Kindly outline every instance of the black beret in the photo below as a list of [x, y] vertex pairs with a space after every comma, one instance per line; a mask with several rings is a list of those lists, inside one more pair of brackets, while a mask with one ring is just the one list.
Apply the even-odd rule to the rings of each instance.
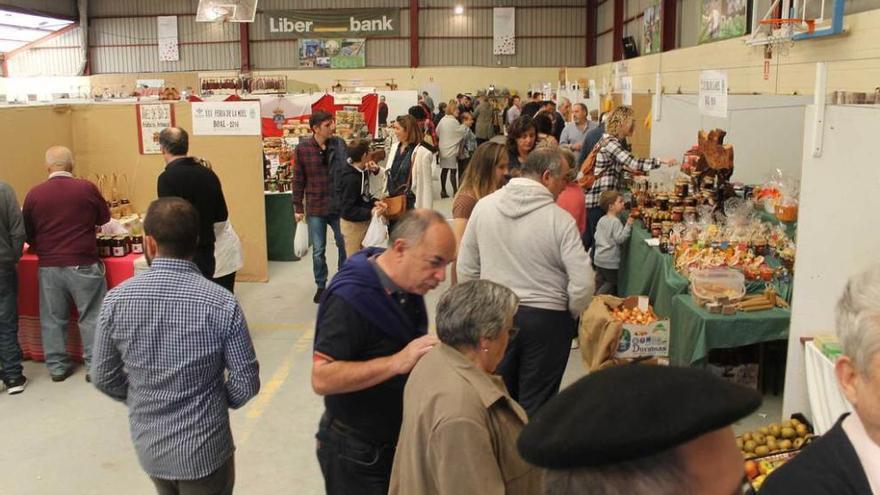
[[704, 370], [689, 368], [629, 364], [595, 372], [579, 380], [546, 403], [525, 428], [518, 441], [518, 448], [523, 458], [534, 465], [552, 469], [567, 469], [611, 464], [643, 458], [682, 444], [708, 433], [729, 425], [755, 411], [761, 405], [762, 397], [754, 390], [729, 383]]

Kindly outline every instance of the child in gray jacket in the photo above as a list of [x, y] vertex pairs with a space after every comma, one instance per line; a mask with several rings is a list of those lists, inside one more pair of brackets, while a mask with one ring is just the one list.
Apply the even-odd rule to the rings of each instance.
[[606, 294], [617, 295], [617, 288], [618, 274], [621, 255], [620, 246], [630, 238], [633, 217], [628, 218], [625, 227], [618, 217], [624, 208], [624, 199], [616, 190], [610, 190], [602, 193], [598, 204], [607, 213], [599, 221], [596, 229], [593, 262], [596, 273], [596, 295]]

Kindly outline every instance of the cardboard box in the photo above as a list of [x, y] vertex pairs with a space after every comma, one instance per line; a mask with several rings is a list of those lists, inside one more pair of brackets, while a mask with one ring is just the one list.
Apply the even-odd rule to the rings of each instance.
[[623, 324], [618, 349], [615, 358], [668, 357], [669, 347], [670, 320], [660, 320], [647, 325]]

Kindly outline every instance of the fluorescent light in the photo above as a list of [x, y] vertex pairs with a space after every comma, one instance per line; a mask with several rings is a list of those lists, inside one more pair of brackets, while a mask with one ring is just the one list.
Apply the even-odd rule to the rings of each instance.
[[454, 8], [454, 14], [459, 15], [463, 14], [464, 10], [464, 7], [461, 5], [456, 5]]

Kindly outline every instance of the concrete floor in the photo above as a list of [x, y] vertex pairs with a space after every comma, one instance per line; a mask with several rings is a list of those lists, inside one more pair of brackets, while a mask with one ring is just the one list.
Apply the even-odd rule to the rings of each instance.
[[[242, 409], [231, 413], [233, 431], [236, 443], [236, 492], [249, 495], [274, 494], [318, 495], [323, 493], [322, 477], [314, 454], [314, 433], [323, 408], [321, 399], [312, 392], [310, 384], [311, 350], [316, 307], [312, 302], [314, 288], [310, 257], [297, 262], [270, 264], [270, 281], [265, 284], [237, 284], [236, 293], [246, 314], [261, 367], [262, 390], [258, 396]], [[146, 495], [155, 493], [151, 483], [139, 467], [130, 441], [126, 408], [99, 393], [85, 381], [82, 369], [64, 383], [52, 383], [43, 363], [25, 362], [25, 372], [30, 382], [25, 393], [15, 396], [0, 393], [0, 417], [3, 423], [0, 457], [0, 495]], [[736, 429], [749, 429], [777, 420], [781, 409], [781, 398], [767, 400], [762, 410]], [[584, 374], [578, 351], [572, 351], [563, 382], [564, 387]], [[448, 283], [428, 295], [428, 305], [432, 312]], [[329, 235], [328, 264], [335, 267], [336, 252]], [[443, 200], [434, 207], [448, 214], [451, 208], [451, 200]]]

